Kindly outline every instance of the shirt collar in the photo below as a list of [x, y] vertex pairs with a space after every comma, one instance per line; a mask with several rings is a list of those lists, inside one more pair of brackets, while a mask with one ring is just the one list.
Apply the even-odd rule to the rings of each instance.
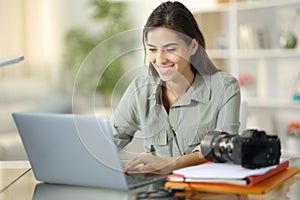
[[210, 82], [211, 82], [210, 77], [212, 75], [205, 75], [197, 73], [196, 74], [195, 79], [192, 84], [190, 88], [188, 90], [186, 95], [184, 96], [185, 98], [186, 99], [190, 101], [192, 100], [204, 103], [208, 103], [210, 100], [211, 95]]
[[160, 78], [154, 78], [154, 79], [156, 86], [151, 94], [148, 98], [148, 100], [153, 99], [154, 99], [155, 103], [160, 102], [160, 99], [159, 101], [161, 94], [163, 82]]
[[[205, 75], [197, 73], [196, 72], [195, 79], [191, 86], [188, 90], [186, 94], [180, 101], [180, 104], [190, 104], [192, 100], [199, 102], [206, 103], [210, 101], [211, 94], [210, 83], [211, 82], [210, 77], [212, 75]], [[162, 80], [158, 78], [159, 79], [155, 79], [156, 83], [156, 87], [154, 89], [152, 93], [148, 98], [149, 100], [153, 98], [155, 99], [155, 103], [160, 102], [162, 88], [163, 82]]]

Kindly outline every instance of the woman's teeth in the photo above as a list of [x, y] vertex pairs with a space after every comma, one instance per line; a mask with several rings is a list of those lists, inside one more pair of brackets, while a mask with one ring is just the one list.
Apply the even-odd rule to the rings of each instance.
[[173, 67], [159, 67], [159, 68], [162, 73], [166, 73], [170, 71], [172, 68]]

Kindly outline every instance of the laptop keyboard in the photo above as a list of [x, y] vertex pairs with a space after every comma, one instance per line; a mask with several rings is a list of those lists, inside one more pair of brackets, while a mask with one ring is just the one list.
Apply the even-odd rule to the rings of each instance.
[[166, 180], [167, 175], [151, 174], [126, 174], [126, 179], [128, 184], [130, 188], [134, 188], [142, 186], [153, 183], [157, 181]]

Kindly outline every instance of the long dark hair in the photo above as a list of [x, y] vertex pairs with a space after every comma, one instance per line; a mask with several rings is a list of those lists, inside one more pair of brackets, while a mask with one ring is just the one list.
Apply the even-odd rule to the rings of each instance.
[[[168, 1], [160, 4], [150, 15], [144, 27], [143, 32], [143, 42], [145, 53], [147, 52], [145, 47], [147, 39], [148, 32], [155, 28], [161, 27], [171, 29], [180, 34], [188, 46], [191, 43], [192, 39], [196, 39], [198, 41], [199, 45], [197, 52], [191, 56], [190, 62], [195, 72], [203, 73], [208, 74], [212, 74], [218, 71], [212, 62], [208, 57], [205, 50], [205, 40], [203, 35], [199, 28], [198, 24], [193, 15], [183, 4], [179, 2], [174, 2]], [[150, 62], [149, 65], [149, 73], [154, 76], [158, 76], [158, 74]]]

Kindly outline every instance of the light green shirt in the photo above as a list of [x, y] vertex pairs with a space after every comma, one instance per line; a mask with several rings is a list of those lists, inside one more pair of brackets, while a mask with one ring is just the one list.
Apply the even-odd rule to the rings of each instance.
[[237, 80], [230, 74], [223, 72], [217, 72], [213, 75], [197, 74], [191, 86], [183, 97], [176, 102], [170, 109], [168, 114], [162, 103], [162, 87], [160, 79], [149, 76], [139, 76], [130, 84], [123, 96], [118, 106], [111, 117], [111, 122], [114, 130], [116, 143], [119, 148], [126, 146], [132, 139], [137, 131], [141, 131], [144, 142], [145, 151], [154, 153], [158, 156], [164, 157], [181, 155], [190, 153], [195, 150], [199, 150], [200, 141], [207, 132], [212, 130], [223, 131], [233, 134], [238, 134], [239, 125], [240, 89]]

